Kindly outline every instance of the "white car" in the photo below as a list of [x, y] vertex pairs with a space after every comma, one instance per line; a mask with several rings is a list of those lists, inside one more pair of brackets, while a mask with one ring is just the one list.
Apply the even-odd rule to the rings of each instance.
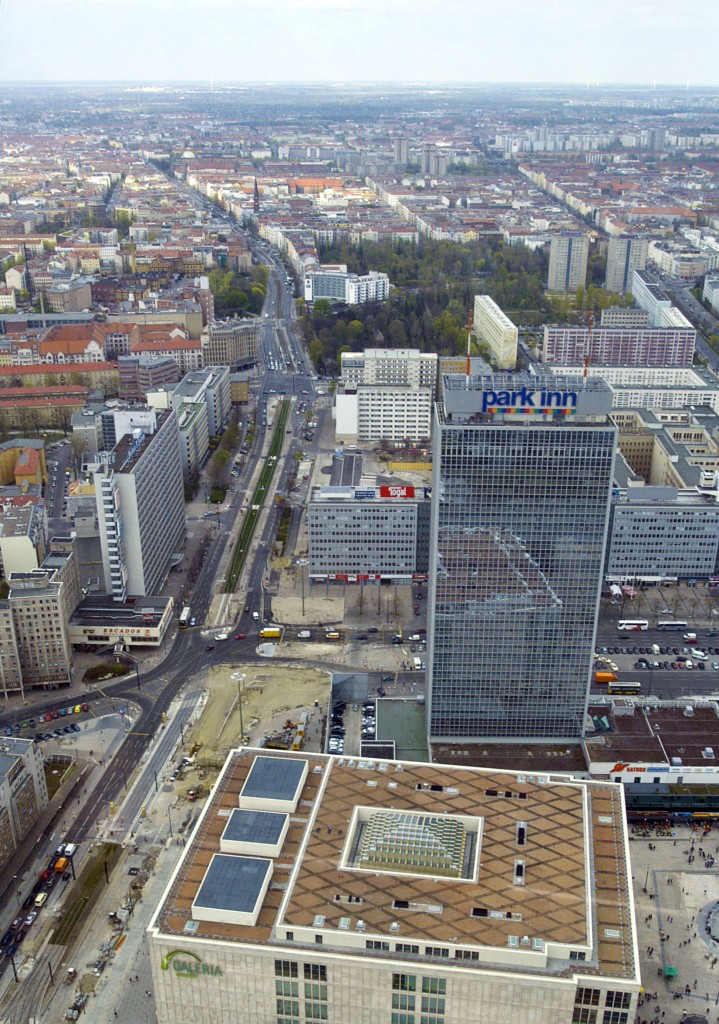
[[215, 641], [223, 641], [228, 639], [228, 634], [226, 633], [218, 633], [214, 638]]

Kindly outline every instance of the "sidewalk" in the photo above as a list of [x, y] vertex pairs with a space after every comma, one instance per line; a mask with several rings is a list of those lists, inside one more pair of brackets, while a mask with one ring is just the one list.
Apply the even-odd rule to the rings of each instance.
[[[684, 1014], [703, 1014], [712, 1022], [719, 1021], [719, 944], [706, 930], [706, 923], [719, 937], [719, 916], [716, 866], [704, 867], [705, 856], [719, 857], [719, 828], [706, 835], [685, 825], [676, 825], [669, 836], [634, 837], [629, 841], [634, 889], [638, 949], [645, 996], [638, 1012], [638, 1020], [661, 1018], [663, 1024], [680, 1022]], [[677, 977], [665, 978], [664, 967], [677, 968]]]

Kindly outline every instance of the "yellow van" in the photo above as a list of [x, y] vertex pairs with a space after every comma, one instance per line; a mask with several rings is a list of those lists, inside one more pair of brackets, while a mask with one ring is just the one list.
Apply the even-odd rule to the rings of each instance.
[[47, 901], [48, 897], [48, 893], [42, 892], [37, 894], [35, 898], [34, 905], [37, 910], [41, 909]]

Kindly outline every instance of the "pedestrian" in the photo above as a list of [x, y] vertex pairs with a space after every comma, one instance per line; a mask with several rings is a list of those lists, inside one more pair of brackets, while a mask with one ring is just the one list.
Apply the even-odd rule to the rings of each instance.
[[115, 1010], [113, 1010], [114, 1017], [117, 1018], [118, 1016], [117, 1011]]

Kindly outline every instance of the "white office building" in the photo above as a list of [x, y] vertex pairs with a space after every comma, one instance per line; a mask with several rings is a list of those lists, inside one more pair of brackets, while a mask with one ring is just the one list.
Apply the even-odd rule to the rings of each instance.
[[345, 387], [362, 384], [369, 385], [377, 384], [386, 385], [408, 385], [413, 388], [426, 387], [436, 391], [438, 358], [437, 353], [424, 353], [417, 349], [401, 349], [371, 348], [359, 353], [353, 352], [342, 352], [341, 357], [341, 377]]
[[371, 487], [335, 486], [317, 487], [313, 489], [308, 507], [308, 552], [310, 581], [318, 582], [365, 583], [390, 579], [410, 581], [418, 576], [425, 580], [428, 570], [428, 556], [430, 503], [424, 489], [403, 485], [382, 485]]
[[355, 392], [335, 395], [335, 429], [337, 442], [354, 443], [385, 441], [396, 444], [425, 442], [430, 438], [432, 412], [433, 392], [429, 387], [413, 388], [407, 385], [359, 385]]
[[[613, 394], [612, 409], [634, 408], [657, 409], [677, 409], [690, 406], [707, 406], [719, 412], [719, 380], [710, 372], [699, 366], [639, 366], [601, 366], [600, 375], [610, 386]], [[579, 372], [576, 365], [552, 364], [551, 371], [557, 374], [569, 374]]]
[[359, 275], [338, 269], [320, 268], [308, 271], [304, 276], [304, 296], [307, 303], [322, 299], [343, 302], [349, 305], [356, 305], [372, 301], [383, 301], [388, 298], [390, 290], [389, 276], [382, 272], [370, 271], [365, 275]]
[[615, 783], [404, 761], [359, 759], [243, 748], [230, 752], [146, 931], [158, 1024], [311, 1024], [315, 1021], [402, 1024], [450, 1024], [511, 1020], [512, 1024], [631, 1024], [641, 989], [623, 790]]
[[478, 341], [489, 346], [491, 362], [499, 369], [514, 369], [517, 360], [518, 330], [516, 326], [488, 295], [477, 295], [474, 300], [473, 323], [473, 331]]
[[652, 272], [646, 269], [638, 269], [633, 272], [631, 289], [634, 301], [639, 307], [647, 312], [649, 319], [649, 326], [656, 327], [661, 326], [662, 314], [663, 310], [669, 309], [672, 304], [670, 299]]
[[702, 295], [703, 300], [709, 304], [714, 312], [719, 314], [719, 276], [715, 275], [707, 275], [705, 278]]

